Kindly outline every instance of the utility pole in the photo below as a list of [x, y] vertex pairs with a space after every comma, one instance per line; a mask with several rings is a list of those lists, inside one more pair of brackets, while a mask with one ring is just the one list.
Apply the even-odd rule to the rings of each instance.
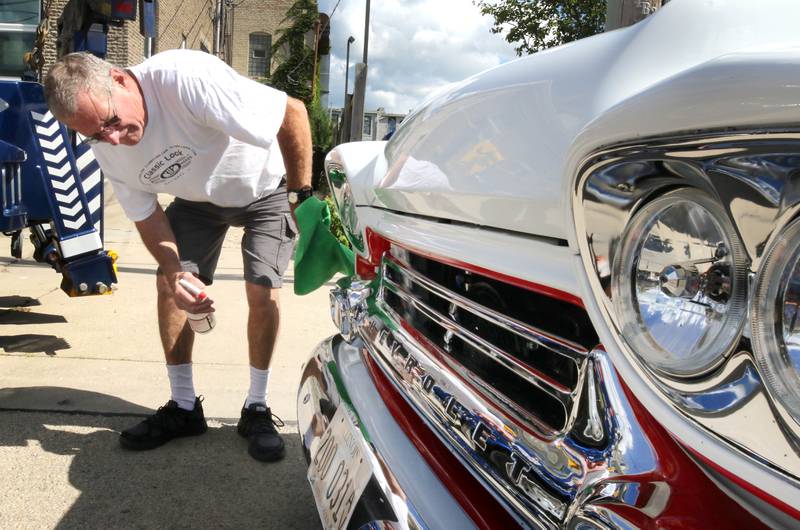
[[366, 65], [368, 62], [368, 55], [369, 33], [370, 4], [370, 0], [366, 0], [365, 30], [363, 52], [363, 60], [362, 62]]
[[609, 31], [631, 25], [645, 18], [663, 6], [669, 0], [608, 0], [607, 5], [607, 11], [605, 31]]
[[366, 89], [369, 31], [370, 4], [370, 0], [366, 0], [365, 33], [363, 51], [363, 62], [356, 65], [355, 72], [353, 104], [352, 118], [350, 132], [350, 141], [360, 140], [363, 125], [365, 94]]
[[219, 57], [220, 55], [222, 28], [222, 6], [223, 0], [214, 0], [214, 28], [212, 52], [215, 57]]

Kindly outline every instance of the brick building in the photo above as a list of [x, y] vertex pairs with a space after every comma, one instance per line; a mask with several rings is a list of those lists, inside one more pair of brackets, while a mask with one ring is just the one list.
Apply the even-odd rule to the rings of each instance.
[[294, 0], [236, 0], [225, 2], [223, 12], [223, 58], [240, 74], [255, 78], [264, 78], [271, 72], [271, 46], [290, 6], [294, 3]]
[[[121, 66], [136, 64], [151, 54], [168, 49], [185, 48], [214, 52], [215, 11], [218, 1], [222, 20], [219, 48], [219, 56], [231, 65], [241, 74], [256, 78], [264, 78], [271, 64], [270, 48], [286, 12], [293, 0], [155, 0], [157, 7], [155, 37], [151, 40], [145, 39], [139, 32], [139, 19], [108, 24], [107, 60]], [[102, 0], [18, 0], [7, 2], [0, 1], [0, 76], [18, 77], [24, 69], [23, 54], [33, 49], [37, 27], [41, 21], [42, 5], [47, 11], [47, 30], [43, 49], [45, 73], [59, 55], [72, 49], [69, 37], [74, 30], [84, 25], [93, 12], [100, 12], [107, 3]], [[101, 33], [104, 27], [100, 23], [97, 28]]]

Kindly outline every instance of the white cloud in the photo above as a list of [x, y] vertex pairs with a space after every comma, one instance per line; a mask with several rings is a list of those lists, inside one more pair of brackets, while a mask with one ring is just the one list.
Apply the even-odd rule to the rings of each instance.
[[[490, 33], [491, 17], [482, 16], [471, 0], [380, 0], [371, 2], [366, 105], [369, 111], [383, 106], [387, 112], [405, 113], [425, 99], [431, 93], [446, 85], [515, 58], [513, 47], [500, 36]], [[354, 79], [354, 65], [363, 59], [365, 0], [341, 0], [331, 19], [330, 106], [342, 107], [344, 88], [344, 76], [347, 38], [351, 35], [357, 40], [350, 46], [350, 73], [349, 90], [352, 94]], [[320, 10], [329, 14], [336, 4], [336, 0], [319, 0]]]

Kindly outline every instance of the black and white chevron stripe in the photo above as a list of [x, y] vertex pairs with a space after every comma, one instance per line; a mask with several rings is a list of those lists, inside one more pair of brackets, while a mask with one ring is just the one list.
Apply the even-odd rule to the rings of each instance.
[[46, 169], [57, 203], [63, 226], [68, 229], [77, 231], [85, 227], [90, 227], [81, 199], [79, 185], [71, 166], [65, 137], [62, 133], [60, 124], [48, 110], [44, 115], [31, 110], [37, 138], [42, 151]]
[[80, 142], [74, 149], [79, 177], [88, 205], [92, 223], [98, 232], [102, 234], [101, 227], [103, 212], [103, 183], [102, 172], [90, 146], [82, 142], [83, 138], [78, 134]]

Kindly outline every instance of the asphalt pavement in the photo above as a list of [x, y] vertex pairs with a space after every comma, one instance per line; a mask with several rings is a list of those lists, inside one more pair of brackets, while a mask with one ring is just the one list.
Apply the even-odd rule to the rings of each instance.
[[281, 332], [273, 361], [268, 400], [273, 412], [283, 419], [287, 456], [282, 462], [268, 464], [254, 461], [246, 453], [246, 441], [237, 436], [235, 427], [249, 382], [245, 328], [247, 315], [239, 242], [242, 230], [232, 229], [226, 238], [215, 282], [207, 291], [215, 301], [217, 326], [211, 333], [196, 337], [194, 358], [195, 388], [201, 395], [210, 430], [200, 437], [177, 440], [148, 452], [125, 451], [118, 444], [118, 431], [140, 420], [168, 401], [169, 390], [156, 322], [155, 264], [141, 243], [135, 229], [112, 199], [106, 203], [105, 247], [118, 253], [119, 286], [112, 295], [70, 299], [59, 288], [61, 275], [33, 260], [29, 243], [21, 260], [10, 258], [10, 238], [0, 238], [0, 529], [93, 528], [319, 528], [319, 520], [308, 485], [297, 431], [295, 396], [302, 364], [315, 344], [336, 331], [328, 314], [328, 286], [303, 297], [293, 295], [291, 267], [282, 294]]

